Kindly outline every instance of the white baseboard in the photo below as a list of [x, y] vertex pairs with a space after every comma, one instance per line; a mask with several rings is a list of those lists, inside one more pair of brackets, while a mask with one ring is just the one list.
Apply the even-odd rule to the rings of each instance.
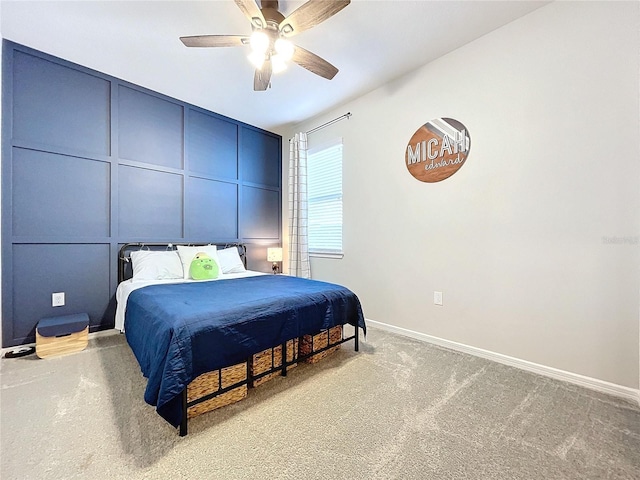
[[367, 324], [377, 328], [437, 345], [521, 369], [552, 378], [565, 381], [577, 385], [632, 401], [640, 405], [640, 390], [622, 386], [601, 380], [539, 364], [497, 353], [433, 336], [417, 332], [407, 329], [367, 319]]

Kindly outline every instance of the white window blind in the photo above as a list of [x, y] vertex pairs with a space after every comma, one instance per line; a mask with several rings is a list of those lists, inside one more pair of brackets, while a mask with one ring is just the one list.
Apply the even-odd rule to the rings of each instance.
[[311, 149], [308, 153], [307, 167], [308, 215], [308, 231], [309, 253], [324, 254], [342, 254], [342, 139], [319, 148]]

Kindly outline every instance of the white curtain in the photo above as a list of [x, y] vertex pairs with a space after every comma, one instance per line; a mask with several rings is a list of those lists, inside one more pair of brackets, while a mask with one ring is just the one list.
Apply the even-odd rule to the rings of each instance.
[[307, 229], [308, 225], [307, 186], [307, 134], [302, 132], [295, 135], [290, 142], [289, 177], [288, 183], [289, 201], [289, 274], [304, 278], [311, 278], [308, 248], [308, 234]]

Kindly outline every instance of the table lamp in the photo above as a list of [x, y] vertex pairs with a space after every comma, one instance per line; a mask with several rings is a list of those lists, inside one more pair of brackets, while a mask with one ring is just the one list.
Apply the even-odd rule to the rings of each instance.
[[278, 247], [274, 248], [267, 248], [267, 261], [273, 262], [272, 267], [273, 273], [276, 274], [279, 272], [279, 267], [278, 262], [281, 262], [283, 254], [282, 248]]

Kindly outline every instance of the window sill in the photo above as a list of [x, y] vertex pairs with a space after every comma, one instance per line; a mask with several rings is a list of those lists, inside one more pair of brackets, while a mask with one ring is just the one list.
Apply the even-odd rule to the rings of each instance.
[[309, 252], [309, 257], [324, 258], [338, 259], [342, 259], [345, 255], [342, 253], [327, 253], [313, 252]]

